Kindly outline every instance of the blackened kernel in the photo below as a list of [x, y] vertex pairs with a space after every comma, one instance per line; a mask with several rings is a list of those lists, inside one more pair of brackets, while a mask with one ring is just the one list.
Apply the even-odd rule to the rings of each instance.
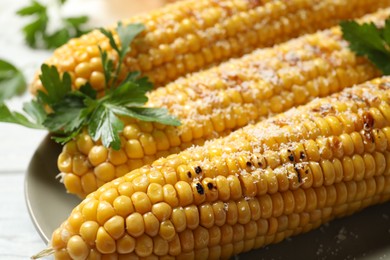
[[204, 189], [201, 183], [197, 183], [196, 186], [197, 192], [201, 195], [205, 194], [204, 193]]
[[309, 170], [307, 168], [305, 171], [305, 174], [308, 174], [309, 172]]
[[191, 178], [192, 176], [191, 172], [189, 170], [187, 173], [188, 178]]
[[195, 172], [196, 174], [200, 174], [202, 171], [201, 167], [200, 166], [196, 166], [195, 168]]
[[246, 161], [246, 165], [249, 167], [253, 166], [252, 165], [252, 163], [248, 161], [247, 163]]
[[302, 181], [302, 179], [300, 169], [298, 166], [294, 165], [294, 170], [296, 171], [297, 175], [298, 182], [301, 183]]
[[369, 130], [367, 131], [368, 130], [363, 130], [363, 135], [365, 139], [365, 141], [369, 142], [370, 140], [373, 143], [375, 143], [375, 137], [373, 133], [374, 132]]
[[207, 186], [209, 190], [213, 189], [214, 187], [215, 186], [211, 183], [207, 183]]
[[292, 163], [295, 159], [293, 153], [292, 155], [291, 153], [288, 157], [288, 158]]
[[305, 153], [302, 151], [300, 153], [300, 159], [305, 159], [306, 157]]
[[302, 183], [302, 179], [301, 174], [298, 170], [297, 175], [298, 183]]
[[367, 112], [363, 114], [364, 126], [364, 130], [369, 130], [373, 128], [374, 126], [374, 118], [371, 113]]

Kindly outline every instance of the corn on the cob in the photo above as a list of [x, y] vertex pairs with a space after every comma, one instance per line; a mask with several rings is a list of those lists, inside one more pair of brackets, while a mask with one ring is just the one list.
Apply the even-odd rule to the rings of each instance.
[[[104, 148], [100, 143], [94, 143], [86, 133], [66, 145], [58, 159], [58, 166], [63, 175], [64, 183], [68, 191], [82, 197], [95, 190], [104, 183], [121, 176], [131, 170], [152, 162], [158, 158], [180, 151], [195, 144], [202, 144], [205, 140], [224, 135], [251, 122], [263, 119], [274, 113], [278, 113], [307, 102], [314, 97], [324, 96], [375, 77], [378, 73], [370, 63], [362, 58], [357, 58], [348, 48], [346, 42], [341, 39], [341, 31], [337, 28], [302, 37], [269, 49], [257, 51], [240, 59], [228, 62], [217, 67], [191, 75], [150, 93], [148, 106], [167, 107], [171, 113], [179, 118], [183, 124], [179, 128], [129, 120], [122, 134], [122, 148], [118, 151]], [[378, 22], [383, 21], [390, 13], [390, 8], [369, 17]]]
[[[146, 32], [133, 43], [131, 53], [126, 57], [122, 75], [129, 71], [138, 70], [149, 77], [157, 86], [171, 81], [187, 73], [202, 69], [211, 64], [215, 64], [232, 57], [236, 57], [260, 47], [270, 46], [274, 44], [302, 34], [332, 26], [342, 19], [353, 18], [389, 5], [390, 0], [342, 0], [338, 1], [330, 0], [317, 1], [307, 0], [205, 0], [186, 0], [168, 6], [162, 9], [128, 19], [125, 23], [141, 22], [147, 26]], [[115, 53], [111, 48], [107, 39], [99, 31], [95, 30], [81, 38], [73, 39], [68, 43], [55, 51], [54, 55], [46, 63], [57, 66], [60, 72], [66, 71], [70, 73], [74, 87], [79, 87], [87, 81], [97, 90], [101, 91], [104, 87], [104, 78], [98, 46], [107, 51], [115, 59]], [[40, 80], [36, 77], [31, 88], [33, 93], [42, 88]]]
[[376, 203], [384, 202], [390, 199], [390, 77], [376, 79], [325, 98], [314, 100], [308, 104], [254, 125], [250, 125], [227, 136], [158, 160], [151, 165], [140, 168], [103, 186], [91, 194], [74, 209], [68, 219], [53, 234], [51, 244], [59, 260], [68, 257], [76, 259], [94, 259], [99, 256], [128, 259], [143, 257], [170, 259], [225, 259], [242, 252], [280, 241], [287, 237], [311, 230], [332, 219], [350, 214]]

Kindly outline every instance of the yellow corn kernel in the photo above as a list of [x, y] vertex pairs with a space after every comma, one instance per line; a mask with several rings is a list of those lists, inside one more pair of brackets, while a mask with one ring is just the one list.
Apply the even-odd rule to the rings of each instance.
[[97, 207], [96, 212], [96, 219], [99, 224], [103, 225], [105, 222], [116, 214], [111, 204], [105, 201], [100, 201]]
[[116, 245], [118, 253], [123, 254], [127, 254], [133, 252], [135, 248], [135, 244], [136, 242], [135, 238], [132, 237], [126, 234], [122, 237], [123, 238], [118, 239]]
[[96, 246], [97, 250], [103, 254], [105, 254], [114, 253], [116, 249], [116, 245], [115, 241], [107, 232], [103, 227], [99, 227], [96, 238]]
[[153, 250], [153, 241], [150, 237], [146, 235], [142, 235], [136, 239], [135, 253], [141, 257], [146, 257], [152, 254]]
[[132, 201], [136, 212], [141, 212], [139, 213], [143, 214], [151, 210], [152, 206], [149, 197], [143, 192], [135, 192], [131, 197], [131, 199]]
[[171, 221], [169, 220], [165, 220], [160, 223], [159, 234], [162, 238], [168, 241], [170, 241], [175, 237], [176, 233], [175, 228]]
[[131, 139], [126, 142], [125, 147], [126, 152], [127, 156], [131, 159], [136, 159], [145, 157], [144, 156], [144, 152], [141, 143], [136, 139]]
[[94, 169], [94, 173], [98, 179], [107, 182], [114, 179], [115, 177], [115, 168], [112, 164], [108, 162], [103, 162], [105, 163], [102, 163]]
[[105, 222], [104, 227], [110, 236], [116, 240], [120, 238], [124, 235], [125, 231], [125, 223], [123, 217], [119, 216], [114, 216]]
[[95, 146], [91, 148], [88, 154], [88, 159], [90, 163], [94, 166], [96, 166], [106, 161], [107, 159], [108, 153], [107, 148], [106, 148], [103, 146]]
[[170, 218], [172, 211], [172, 209], [169, 204], [168, 204], [164, 202], [160, 202], [158, 203], [153, 205], [152, 209], [152, 213], [156, 216], [159, 221], [164, 221]]
[[99, 228], [99, 224], [94, 221], [85, 221], [80, 227], [80, 231], [79, 229], [80, 235], [84, 241], [90, 245], [93, 245], [95, 242], [98, 229]]
[[83, 239], [79, 236], [72, 236], [69, 240], [67, 244], [67, 251], [72, 258], [75, 259], [85, 259], [88, 255], [89, 251], [87, 246]]
[[175, 188], [177, 192], [178, 199], [180, 204], [180, 206], [186, 206], [192, 203], [193, 201], [192, 189], [188, 183], [183, 181], [180, 181], [175, 184]]
[[143, 216], [145, 227], [145, 233], [150, 236], [155, 236], [158, 234], [160, 222], [159, 221], [156, 217], [156, 216], [151, 213], [152, 212], [148, 212], [143, 215]]

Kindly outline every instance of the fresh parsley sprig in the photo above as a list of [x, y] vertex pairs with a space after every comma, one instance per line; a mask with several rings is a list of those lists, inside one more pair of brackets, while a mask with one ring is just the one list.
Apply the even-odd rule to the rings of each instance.
[[367, 23], [359, 24], [354, 21], [344, 21], [340, 23], [344, 39], [348, 41], [350, 49], [360, 56], [364, 56], [366, 57], [381, 70], [384, 75], [390, 75], [390, 19], [386, 19], [384, 28], [379, 28], [373, 23]]
[[42, 65], [40, 78], [45, 91], [38, 91], [37, 99], [27, 103], [23, 107], [25, 114], [10, 111], [5, 105], [0, 105], [0, 121], [19, 124], [33, 128], [44, 128], [55, 134], [53, 140], [62, 143], [66, 143], [77, 135], [82, 129], [86, 128], [91, 137], [95, 141], [101, 140], [104, 146], [119, 150], [121, 145], [119, 134], [125, 126], [120, 117], [130, 117], [149, 122], [158, 122], [163, 124], [176, 126], [180, 125], [180, 121], [168, 113], [165, 108], [149, 108], [143, 106], [148, 99], [145, 93], [154, 87], [145, 77], [140, 77], [140, 72], [130, 72], [125, 79], [120, 82], [118, 78], [125, 55], [129, 52], [132, 40], [144, 30], [143, 24], [131, 24], [124, 26], [119, 22], [117, 29], [121, 47], [115, 42], [112, 32], [100, 29], [109, 39], [111, 45], [118, 56], [118, 62], [109, 59], [106, 51], [101, 50], [104, 73], [107, 77], [104, 97], [97, 99], [97, 93], [88, 83], [77, 90], [72, 90], [70, 76], [66, 72], [61, 76], [55, 66]]
[[[17, 14], [24, 17], [28, 16], [33, 18], [32, 22], [29, 23], [22, 28], [25, 39], [28, 45], [33, 48], [44, 48], [49, 49], [56, 48], [64, 44], [71, 38], [80, 36], [88, 31], [83, 28], [88, 21], [88, 16], [68, 17], [61, 17], [62, 27], [50, 34], [47, 29], [50, 19], [48, 13], [48, 7], [43, 5], [36, 0], [32, 0], [30, 5], [24, 7], [17, 11]], [[57, 0], [55, 4], [62, 6], [67, 0]]]
[[26, 82], [23, 74], [20, 70], [10, 63], [4, 60], [0, 60], [0, 104], [5, 100], [21, 94], [25, 91], [26, 87]]

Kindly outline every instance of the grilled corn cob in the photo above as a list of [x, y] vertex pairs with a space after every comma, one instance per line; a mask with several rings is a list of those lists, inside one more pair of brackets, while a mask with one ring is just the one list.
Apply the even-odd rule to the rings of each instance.
[[[266, 118], [271, 114], [278, 113], [307, 102], [314, 97], [324, 96], [375, 77], [378, 73], [370, 63], [362, 58], [357, 58], [348, 48], [346, 42], [341, 39], [341, 33], [338, 27], [333, 29], [302, 37], [271, 48], [257, 51], [240, 59], [231, 61], [206, 71], [197, 73], [151, 92], [147, 106], [166, 107], [183, 122], [179, 128], [129, 120], [122, 134], [122, 148], [118, 151], [107, 149], [98, 142], [94, 143], [87, 134], [81, 134], [76, 140], [66, 144], [58, 159], [58, 166], [63, 176], [64, 183], [68, 191], [83, 197], [105, 183], [123, 175], [131, 170], [152, 162], [158, 158], [174, 153], [194, 145], [202, 144], [205, 140], [226, 135], [231, 131], [252, 122]], [[377, 22], [384, 21], [390, 13], [390, 8], [373, 16]]]
[[51, 244], [57, 258], [92, 259], [102, 256], [127, 259], [142, 257], [169, 259], [227, 259], [233, 255], [280, 241], [287, 237], [311, 230], [334, 218], [351, 214], [368, 206], [390, 200], [390, 77], [377, 79], [312, 102], [254, 125], [250, 125], [238, 130], [226, 137], [207, 142], [204, 146], [198, 146], [156, 161], [152, 165], [140, 168], [103, 186], [91, 194], [74, 209], [69, 217], [53, 234]]
[[[128, 19], [125, 23], [141, 22], [147, 27], [146, 32], [133, 43], [131, 53], [126, 57], [122, 75], [129, 71], [139, 70], [153, 81], [156, 86], [164, 84], [190, 72], [196, 71], [208, 66], [249, 52], [257, 48], [271, 45], [299, 35], [332, 26], [342, 19], [357, 17], [389, 5], [390, 0], [342, 0], [338, 1], [330, 0], [323, 1], [301, 0], [264, 0], [188, 0], [178, 2], [156, 11]], [[87, 81], [97, 90], [103, 93], [104, 83], [104, 78], [98, 46], [107, 51], [112, 58], [117, 58], [108, 41], [99, 31], [96, 30], [79, 38], [70, 40], [70, 42], [56, 50], [53, 56], [47, 60], [48, 64], [54, 65], [62, 72], [66, 71], [70, 73], [74, 87], [79, 87]], [[42, 88], [40, 80], [36, 77], [31, 88], [33, 93]]]

